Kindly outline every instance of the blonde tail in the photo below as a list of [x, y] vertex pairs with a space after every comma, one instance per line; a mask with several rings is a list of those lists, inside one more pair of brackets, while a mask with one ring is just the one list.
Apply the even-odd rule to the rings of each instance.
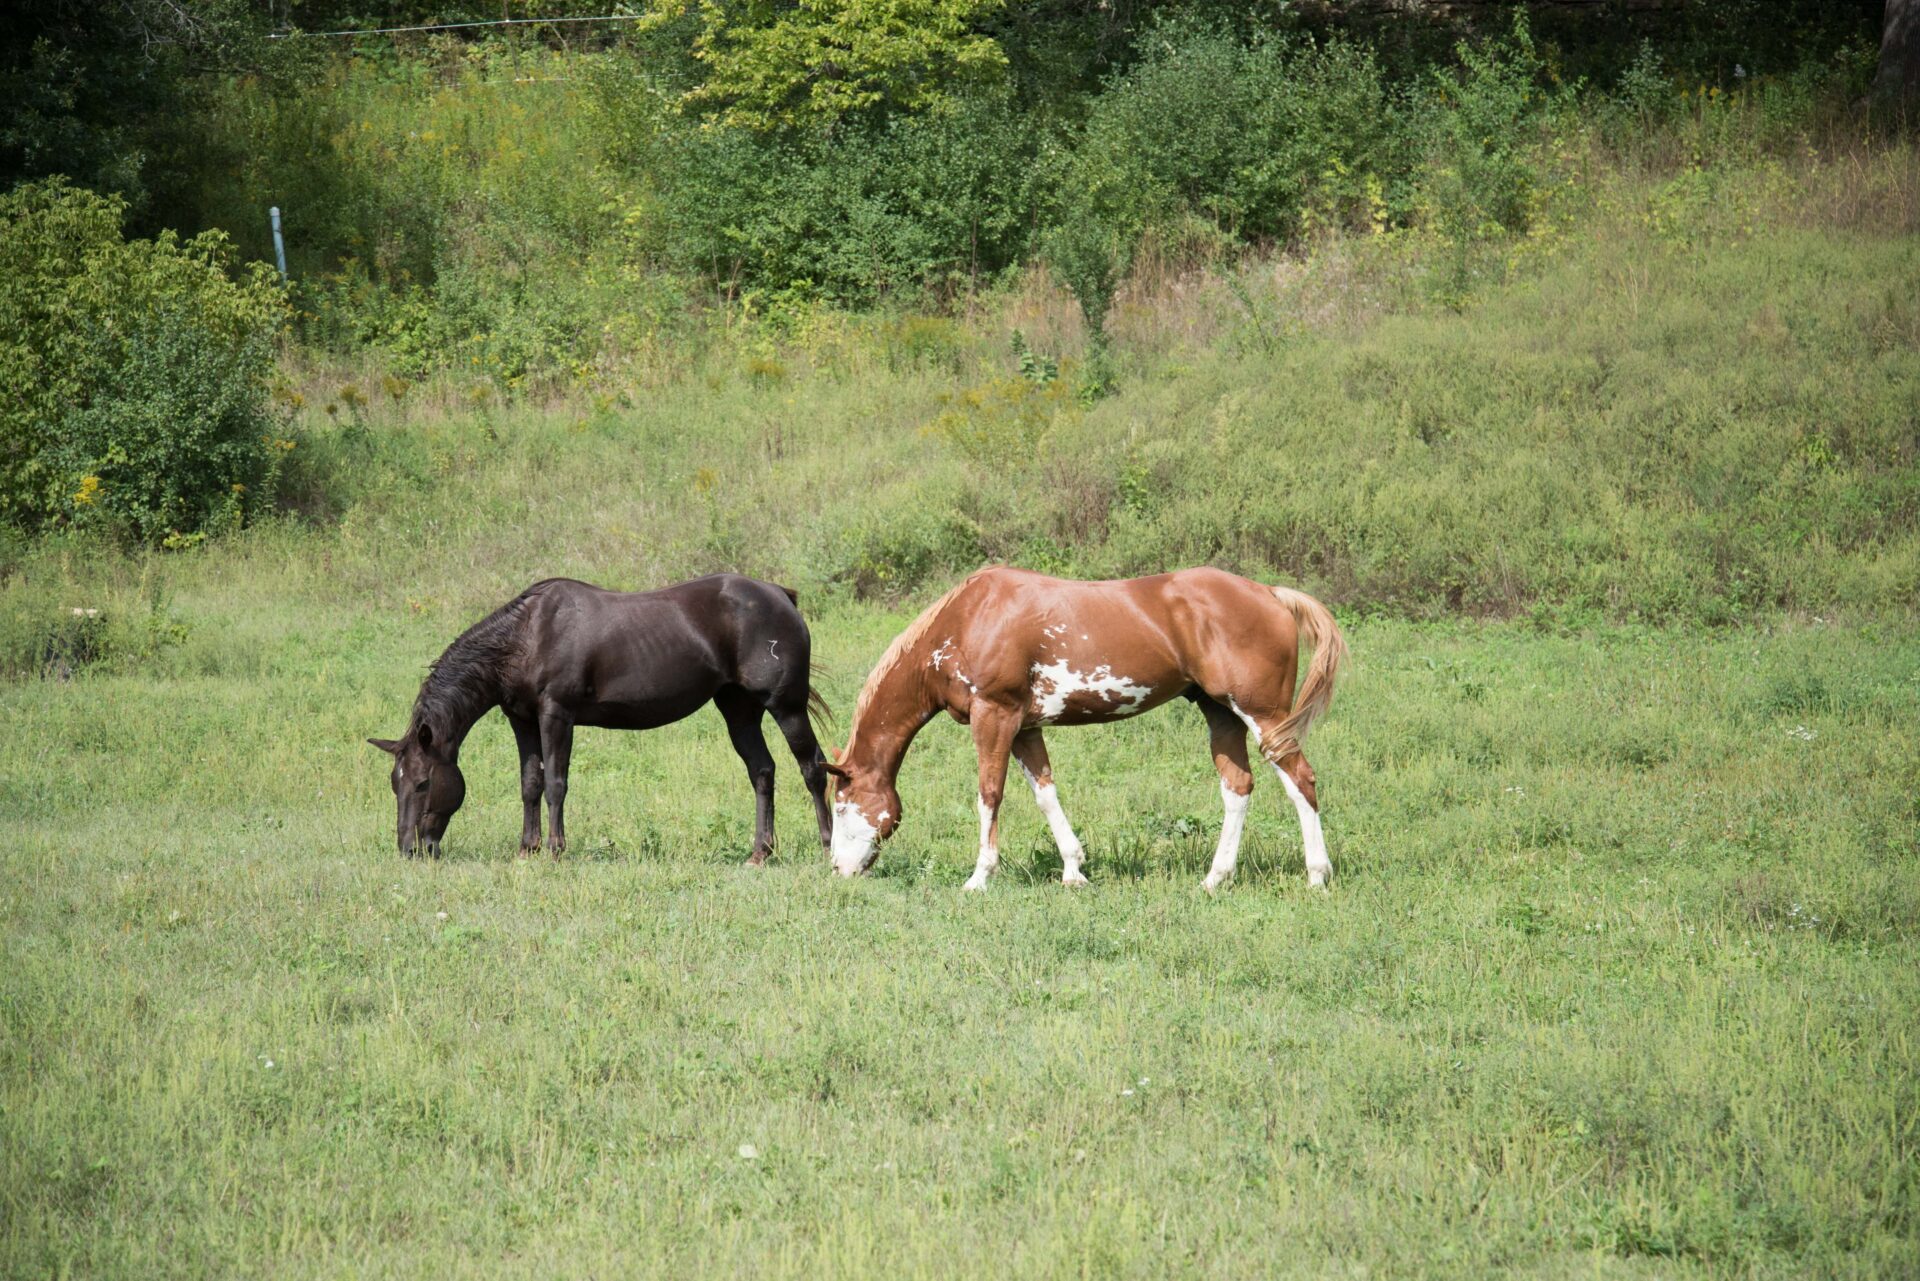
[[1283, 586], [1275, 586], [1270, 589], [1276, 598], [1293, 613], [1302, 637], [1314, 649], [1311, 663], [1297, 695], [1293, 710], [1279, 726], [1271, 749], [1263, 754], [1275, 762], [1300, 750], [1313, 723], [1327, 708], [1332, 700], [1337, 672], [1347, 653], [1346, 642], [1331, 613], [1322, 603], [1304, 593]]

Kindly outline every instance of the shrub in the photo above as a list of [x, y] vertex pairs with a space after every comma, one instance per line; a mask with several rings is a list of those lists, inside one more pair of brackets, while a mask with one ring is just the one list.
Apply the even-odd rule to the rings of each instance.
[[759, 135], [737, 127], [692, 128], [665, 120], [636, 161], [661, 188], [658, 241], [674, 264], [728, 285], [817, 296], [841, 303], [865, 304], [899, 292], [953, 293], [1017, 263], [1028, 249], [1047, 177], [1038, 160], [1045, 128], [1017, 108], [1003, 90], [989, 90], [919, 115], [845, 122], [832, 134]]
[[876, 496], [852, 524], [841, 531], [827, 569], [828, 579], [847, 585], [858, 599], [893, 598], [912, 592], [926, 582], [978, 567], [984, 556], [980, 525], [959, 509], [958, 496], [924, 491], [917, 486]]
[[34, 529], [63, 521], [109, 525], [148, 541], [236, 524], [270, 499], [271, 482], [288, 442], [277, 438], [264, 387], [284, 307], [282, 291], [267, 268], [257, 265], [237, 283], [228, 274], [232, 256], [224, 236], [213, 231], [184, 242], [168, 232], [151, 241], [122, 239], [124, 203], [51, 180], [0, 196], [0, 514], [10, 523]]
[[1542, 122], [1556, 100], [1540, 88], [1545, 69], [1523, 16], [1517, 18], [1509, 37], [1476, 46], [1463, 43], [1456, 49], [1460, 66], [1436, 74], [1424, 120], [1429, 121], [1428, 170], [1423, 196], [1430, 220], [1445, 237], [1458, 243], [1526, 229], [1532, 196], [1540, 179], [1535, 154]]
[[973, 463], [995, 468], [1032, 457], [1058, 416], [1076, 411], [1072, 382], [1050, 375], [1043, 377], [1027, 374], [1020, 377], [997, 379], [943, 398], [944, 410], [923, 429], [925, 434], [945, 441]]
[[1079, 299], [1091, 329], [1097, 331], [1142, 234], [1174, 231], [1195, 216], [1243, 242], [1292, 237], [1315, 210], [1341, 221], [1366, 221], [1384, 176], [1404, 168], [1401, 130], [1372, 54], [1349, 44], [1291, 45], [1270, 41], [1247, 45], [1213, 29], [1168, 27], [1165, 36], [1149, 42], [1145, 59], [1111, 82], [1092, 104], [1087, 126], [1063, 174], [1059, 216], [1044, 246], [1049, 262]]

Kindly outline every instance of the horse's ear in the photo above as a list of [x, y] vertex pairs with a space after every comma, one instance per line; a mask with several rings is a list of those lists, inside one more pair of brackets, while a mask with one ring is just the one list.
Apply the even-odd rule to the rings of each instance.
[[823, 770], [843, 782], [851, 782], [851, 775], [839, 765], [829, 762], [823, 764]]
[[430, 748], [433, 741], [433, 735], [430, 725], [424, 722], [419, 725], [417, 732], [417, 740], [420, 748]]
[[379, 749], [390, 754], [397, 754], [400, 746], [399, 741], [379, 738], [367, 738], [367, 742]]

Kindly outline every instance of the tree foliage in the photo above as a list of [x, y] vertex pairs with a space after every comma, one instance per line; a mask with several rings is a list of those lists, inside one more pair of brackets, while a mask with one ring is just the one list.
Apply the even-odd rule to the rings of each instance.
[[695, 8], [693, 0], [664, 0], [649, 18], [657, 26], [692, 15], [698, 16], [692, 51], [707, 74], [685, 97], [686, 104], [725, 122], [759, 130], [833, 123], [849, 113], [882, 107], [913, 111], [944, 104], [956, 88], [992, 79], [1005, 70], [1006, 58], [997, 41], [980, 30], [980, 23], [1001, 8], [1005, 0], [803, 0], [794, 6], [759, 0], [705, 0]]

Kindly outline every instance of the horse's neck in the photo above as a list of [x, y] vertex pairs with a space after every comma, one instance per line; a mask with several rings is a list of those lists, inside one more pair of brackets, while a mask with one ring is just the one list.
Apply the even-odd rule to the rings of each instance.
[[867, 707], [858, 716], [851, 730], [846, 758], [852, 767], [874, 771], [891, 783], [895, 779], [914, 736], [938, 713], [939, 705], [926, 681], [920, 678], [925, 663], [905, 653], [883, 677]]
[[435, 735], [446, 742], [449, 752], [456, 755], [465, 738], [478, 719], [500, 702], [498, 682], [469, 672], [458, 678], [442, 677], [437, 671], [417, 701], [414, 717], [416, 723], [424, 719], [432, 724]]

